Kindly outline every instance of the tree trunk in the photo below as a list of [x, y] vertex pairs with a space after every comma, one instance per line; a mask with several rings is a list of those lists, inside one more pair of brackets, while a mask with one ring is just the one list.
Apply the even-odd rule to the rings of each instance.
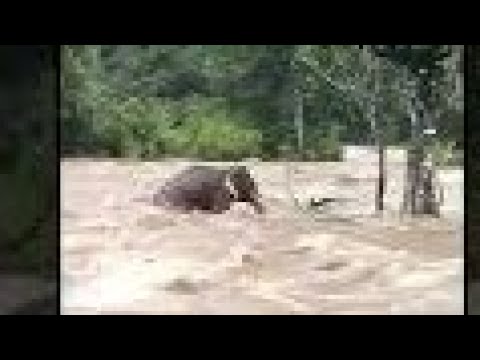
[[303, 114], [303, 100], [301, 92], [299, 89], [295, 89], [294, 94], [295, 99], [294, 120], [295, 125], [297, 132], [297, 138], [298, 154], [300, 159], [302, 159], [304, 154], [304, 137]]
[[404, 192], [403, 211], [413, 215], [432, 215], [437, 217], [440, 215], [439, 210], [439, 203], [436, 197], [436, 190], [434, 184], [434, 169], [433, 164], [428, 164], [425, 160], [425, 140], [423, 132], [424, 130], [424, 113], [415, 108], [413, 102], [410, 110], [411, 118], [411, 146], [408, 150], [407, 159], [407, 172], [405, 188]]
[[380, 139], [379, 146], [379, 176], [377, 188], [376, 210], [379, 211], [383, 211], [384, 209], [384, 194], [386, 178], [385, 174], [384, 161], [385, 154], [383, 141], [381, 140]]
[[379, 162], [378, 167], [378, 179], [376, 192], [375, 207], [376, 211], [384, 211], [384, 195], [385, 183], [386, 175], [385, 177], [384, 158], [384, 144], [380, 127], [378, 123], [377, 108], [375, 101], [372, 101], [370, 106], [371, 108], [369, 116], [371, 117], [370, 121], [372, 136], [372, 145], [378, 149], [378, 158]]
[[372, 75], [375, 77], [374, 96], [371, 102], [371, 125], [374, 136], [374, 143], [378, 148], [379, 163], [378, 174], [378, 179], [376, 195], [376, 211], [381, 213], [384, 209], [384, 193], [386, 177], [384, 163], [385, 158], [384, 143], [384, 129], [379, 116], [379, 108], [381, 104], [379, 103], [380, 95], [380, 86], [383, 79], [383, 72], [379, 64], [377, 73]]

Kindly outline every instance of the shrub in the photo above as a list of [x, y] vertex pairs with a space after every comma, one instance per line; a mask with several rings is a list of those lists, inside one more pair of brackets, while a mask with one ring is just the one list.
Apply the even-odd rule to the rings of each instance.
[[245, 157], [258, 156], [261, 137], [259, 131], [248, 127], [245, 119], [241, 113], [231, 111], [222, 99], [208, 99], [194, 97], [185, 102], [180, 114], [173, 112], [176, 118], [174, 122], [170, 120], [170, 126], [164, 129], [162, 136], [167, 151], [170, 155], [191, 157], [209, 160], [233, 160]]

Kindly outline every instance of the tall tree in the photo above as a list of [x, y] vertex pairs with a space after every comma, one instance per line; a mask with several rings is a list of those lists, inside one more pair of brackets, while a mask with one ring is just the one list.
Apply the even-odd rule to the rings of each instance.
[[439, 205], [435, 195], [435, 190], [433, 180], [435, 176], [433, 166], [425, 164], [425, 149], [427, 141], [426, 134], [426, 129], [431, 129], [435, 126], [434, 109], [438, 103], [435, 94], [435, 85], [444, 75], [444, 68], [440, 65], [451, 54], [451, 47], [439, 45], [379, 45], [371, 47], [377, 56], [386, 58], [395, 63], [403, 70], [404, 80], [404, 86], [411, 122], [411, 146], [408, 151], [407, 170], [407, 180], [403, 205], [403, 209], [413, 214], [424, 214], [439, 215]]

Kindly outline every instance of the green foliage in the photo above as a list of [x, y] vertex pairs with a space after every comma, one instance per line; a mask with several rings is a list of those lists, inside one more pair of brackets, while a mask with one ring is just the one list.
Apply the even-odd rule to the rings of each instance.
[[[104, 45], [100, 46], [64, 46], [62, 85], [62, 149], [63, 153], [107, 154], [112, 156], [148, 158], [171, 156], [226, 160], [245, 156], [280, 157], [279, 148], [283, 143], [296, 148], [298, 132], [293, 121], [294, 105], [293, 92], [299, 90], [303, 98], [304, 157], [312, 159], [335, 158], [341, 142], [372, 143], [372, 119], [376, 119], [377, 127], [383, 129], [385, 144], [395, 145], [410, 135], [410, 114], [408, 108], [412, 79], [419, 77], [415, 83], [423, 100], [430, 108], [442, 135], [463, 145], [461, 122], [450, 120], [461, 118], [461, 94], [458, 87], [459, 72], [458, 59], [461, 49], [445, 46], [369, 46], [269, 45], [135, 45]], [[429, 86], [420, 86], [427, 78]]]
[[456, 166], [463, 165], [463, 151], [456, 150], [456, 143], [453, 141], [449, 141], [445, 142], [441, 141], [435, 141], [433, 144], [427, 147], [426, 151], [431, 154], [434, 164], [439, 167]]
[[246, 127], [246, 120], [241, 113], [235, 113], [230, 110], [222, 99], [204, 99], [195, 97], [184, 102], [183, 114], [176, 116], [177, 123], [180, 119], [180, 125], [166, 128], [164, 134], [161, 135], [164, 140], [166, 152], [171, 155], [178, 156], [184, 156], [214, 160], [238, 159], [245, 157], [258, 155], [261, 138], [260, 131]]
[[340, 161], [341, 153], [340, 132], [341, 128], [337, 125], [331, 125], [325, 132], [317, 132], [308, 137], [308, 141], [305, 147], [304, 158], [305, 160], [314, 161]]

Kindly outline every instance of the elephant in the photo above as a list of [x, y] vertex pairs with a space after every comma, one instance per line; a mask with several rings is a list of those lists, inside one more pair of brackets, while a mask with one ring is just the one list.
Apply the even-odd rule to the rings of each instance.
[[260, 200], [260, 196], [257, 189], [256, 183], [245, 166], [233, 166], [225, 168], [220, 168], [209, 166], [196, 166], [191, 166], [182, 170], [164, 183], [153, 197], [153, 204], [159, 206], [168, 206], [187, 211], [197, 210], [217, 214], [227, 212], [234, 202], [240, 202], [249, 203], [258, 214], [264, 213], [265, 209]]

